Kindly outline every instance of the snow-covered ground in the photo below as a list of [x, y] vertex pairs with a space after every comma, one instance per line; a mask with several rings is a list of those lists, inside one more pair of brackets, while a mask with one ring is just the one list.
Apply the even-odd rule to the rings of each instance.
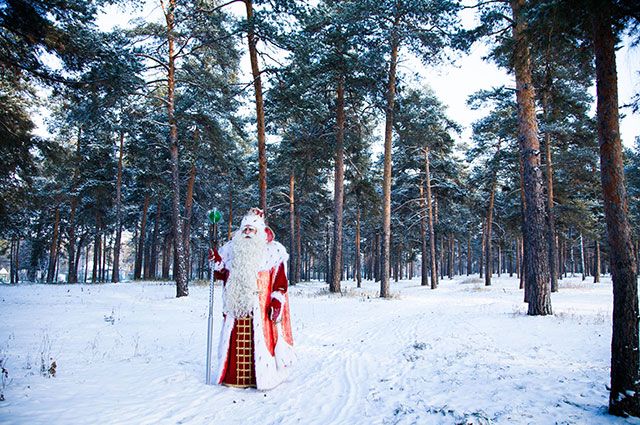
[[[293, 327], [298, 360], [290, 381], [266, 393], [204, 384], [208, 302], [208, 286], [192, 286], [188, 298], [176, 299], [173, 284], [131, 283], [96, 285], [0, 285], [0, 355], [9, 374], [0, 403], [0, 424], [471, 424], [640, 424], [640, 420], [607, 416], [611, 328], [611, 280], [596, 285], [578, 278], [561, 280], [560, 291], [552, 297], [554, 316], [528, 318], [516, 278], [496, 278], [490, 288], [477, 278], [444, 279], [436, 291], [420, 286], [417, 281], [392, 282], [393, 300], [377, 299], [378, 283], [366, 282], [363, 289], [355, 289], [353, 282], [343, 282], [344, 296], [329, 295], [323, 283], [302, 283], [290, 289]], [[42, 376], [43, 358], [45, 369], [56, 363], [55, 377]], [[220, 287], [216, 287], [215, 311], [220, 312]]]

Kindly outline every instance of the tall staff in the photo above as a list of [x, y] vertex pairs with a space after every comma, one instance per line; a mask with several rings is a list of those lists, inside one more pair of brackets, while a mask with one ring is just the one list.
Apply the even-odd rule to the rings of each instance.
[[[210, 265], [210, 284], [209, 305], [208, 328], [206, 362], [206, 385], [212, 385], [211, 368], [211, 357], [213, 333], [213, 314], [214, 292], [214, 276], [213, 259], [210, 255], [209, 267]], [[221, 221], [222, 215], [220, 211], [215, 208], [208, 212], [208, 219], [213, 232], [213, 236], [210, 240], [210, 248], [213, 249], [217, 248], [218, 239], [217, 236], [217, 223]]]

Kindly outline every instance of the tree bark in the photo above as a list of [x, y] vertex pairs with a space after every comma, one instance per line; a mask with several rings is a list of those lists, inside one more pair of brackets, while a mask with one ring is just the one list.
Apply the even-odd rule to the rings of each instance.
[[142, 213], [140, 228], [138, 236], [138, 247], [136, 253], [136, 257], [134, 267], [134, 279], [137, 280], [141, 279], [145, 240], [146, 230], [147, 214], [150, 200], [150, 196], [147, 190], [145, 195]]
[[302, 251], [301, 246], [302, 248], [301, 239], [301, 219], [299, 211], [296, 215], [296, 233], [295, 231], [296, 237], [296, 262], [295, 275], [294, 275], [296, 283], [301, 281], [301, 270], [302, 260], [301, 255]]
[[596, 240], [595, 243], [595, 249], [594, 270], [594, 283], [600, 283], [601, 267], [600, 245], [598, 240]]
[[[495, 194], [497, 183], [497, 170], [494, 170], [492, 178], [491, 187], [487, 217], [486, 245], [485, 268], [485, 286], [490, 286], [493, 272], [492, 261], [493, 263], [492, 246], [492, 234], [493, 214]], [[501, 145], [499, 141], [498, 143], [495, 158], [497, 159], [500, 153]]]
[[157, 275], [158, 255], [158, 247], [159, 225], [162, 215], [162, 200], [159, 194], [156, 207], [156, 212], [154, 220], [154, 226], [152, 234], [151, 248], [150, 253], [150, 264], [149, 269], [147, 273], [145, 273], [145, 279], [155, 279]]
[[621, 416], [640, 416], [640, 375], [637, 266], [635, 260], [631, 229], [628, 219], [628, 206], [625, 185], [622, 143], [620, 138], [615, 49], [616, 38], [612, 28], [609, 2], [608, 7], [604, 9], [605, 13], [594, 13], [592, 17], [593, 44], [596, 68], [597, 122], [601, 165], [601, 179], [609, 247], [610, 263], [613, 285], [613, 315], [611, 371], [611, 386], [609, 404], [609, 413]]
[[384, 152], [383, 193], [383, 226], [380, 284], [380, 297], [385, 298], [390, 297], [389, 271], [390, 257], [391, 229], [391, 189], [392, 167], [392, 139], [396, 86], [396, 78], [399, 44], [399, 35], [396, 28], [399, 22], [399, 18], [396, 18], [393, 25], [390, 43], [391, 51], [388, 76], [388, 82], [386, 92], [385, 127]]
[[192, 163], [189, 175], [189, 179], [187, 185], [185, 204], [185, 214], [183, 222], [183, 240], [185, 256], [185, 262], [187, 270], [187, 276], [190, 276], [191, 263], [190, 259], [191, 259], [190, 241], [191, 227], [193, 204], [193, 196], [195, 181], [197, 173], [197, 169], [195, 163]]
[[168, 50], [167, 108], [167, 112], [169, 128], [169, 140], [171, 171], [172, 211], [173, 240], [176, 256], [176, 269], [173, 277], [176, 283], [176, 297], [188, 296], [188, 288], [187, 261], [183, 236], [182, 221], [180, 217], [180, 183], [179, 160], [179, 147], [177, 121], [175, 114], [175, 45], [175, 39], [174, 35], [176, 0], [168, 0], [168, 7], [164, 8], [164, 0], [160, 0], [163, 6], [163, 10], [166, 22]]
[[266, 146], [265, 123], [264, 105], [261, 80], [261, 76], [259, 68], [257, 50], [257, 38], [255, 34], [255, 25], [254, 21], [252, 0], [244, 0], [246, 9], [248, 28], [247, 36], [249, 55], [255, 95], [256, 107], [258, 150], [259, 178], [260, 200], [260, 207], [267, 216], [267, 169]]
[[428, 277], [428, 261], [427, 238], [427, 231], [426, 216], [427, 214], [425, 204], [424, 181], [422, 178], [419, 185], [420, 203], [419, 201], [420, 211], [420, 223], [421, 245], [421, 286], [428, 286], [429, 282]]
[[358, 204], [356, 214], [356, 224], [355, 247], [355, 278], [357, 283], [357, 287], [360, 288], [362, 280], [361, 269], [361, 230], [360, 226], [361, 212], [360, 207]]
[[293, 284], [297, 283], [295, 280], [296, 261], [297, 259], [295, 255], [295, 173], [293, 169], [291, 169], [289, 177], [289, 216], [290, 238], [289, 250], [290, 258], [288, 275]]
[[58, 246], [59, 227], [60, 221], [60, 214], [59, 207], [56, 207], [55, 212], [54, 226], [50, 248], [48, 270], [46, 282], [51, 283], [58, 280], [56, 275], [55, 277], [56, 263], [58, 256], [57, 250]]
[[427, 219], [430, 244], [430, 263], [431, 285], [431, 289], [436, 289], [438, 286], [436, 247], [434, 224], [434, 217], [432, 203], [431, 178], [430, 175], [430, 159], [429, 155], [430, 151], [428, 147], [425, 147], [424, 151], [425, 161], [425, 174], [426, 196], [426, 200], [428, 220]]
[[469, 276], [472, 272], [472, 259], [471, 238], [471, 232], [469, 232], [467, 238], [467, 256], [466, 275]]
[[234, 208], [233, 199], [233, 186], [231, 180], [229, 183], [228, 204], [229, 214], [228, 218], [227, 235], [227, 239], [228, 241], [232, 239], [232, 235], [233, 213], [233, 206]]
[[485, 258], [486, 258], [486, 232], [487, 226], [486, 219], [484, 219], [482, 224], [481, 245], [480, 255], [479, 268], [479, 278], [483, 278]]
[[[546, 204], [547, 222], [547, 232], [549, 259], [549, 265], [551, 292], [558, 292], [558, 251], [556, 243], [556, 236], [554, 210], [554, 200], [553, 167], [551, 145], [551, 134], [549, 129], [547, 128], [544, 135], [545, 147], [545, 158], [546, 178], [547, 200]], [[543, 114], [547, 122], [549, 122], [549, 116], [550, 88], [546, 87], [542, 100], [543, 106]]]
[[580, 235], [580, 257], [581, 263], [582, 281], [586, 280], [586, 269], [585, 256], [585, 252], [583, 238], [582, 232]]
[[526, 282], [529, 289], [528, 304], [528, 315], [543, 315], [552, 314], [550, 295], [550, 284], [548, 262], [548, 246], [544, 237], [546, 225], [546, 220], [542, 173], [540, 167], [540, 148], [538, 138], [538, 130], [535, 107], [535, 94], [531, 74], [531, 62], [528, 41], [526, 23], [522, 16], [522, 9], [526, 4], [525, 0], [510, 0], [514, 20], [513, 35], [515, 40], [514, 55], [514, 67], [516, 79], [516, 91], [518, 107], [518, 136], [520, 148], [520, 154], [523, 160], [526, 204], [524, 217], [525, 239], [527, 246], [525, 250], [525, 268]]
[[102, 247], [101, 248], [102, 242], [101, 233], [102, 227], [100, 214], [96, 212], [96, 233], [94, 237], [93, 261], [92, 278], [92, 283], [97, 283], [99, 278], [99, 266], [101, 257]]
[[345, 121], [344, 98], [344, 87], [345, 81], [344, 76], [340, 76], [338, 83], [337, 90], [336, 113], [336, 136], [335, 159], [334, 184], [333, 233], [333, 242], [331, 260], [331, 268], [332, 274], [329, 284], [329, 290], [333, 293], [339, 293], [341, 289], [342, 263], [343, 251], [343, 218], [344, 196], [344, 127]]
[[115, 283], [119, 282], [120, 266], [121, 235], [122, 231], [122, 199], [121, 195], [122, 191], [123, 156], [124, 137], [124, 133], [121, 131], [119, 142], [119, 153], [116, 186], [116, 231], [113, 254], [113, 262], [112, 277], [111, 281]]
[[15, 284], [19, 283], [20, 260], [20, 244], [21, 240], [19, 236], [16, 239], [15, 256], [15, 260], [13, 264], [15, 268]]

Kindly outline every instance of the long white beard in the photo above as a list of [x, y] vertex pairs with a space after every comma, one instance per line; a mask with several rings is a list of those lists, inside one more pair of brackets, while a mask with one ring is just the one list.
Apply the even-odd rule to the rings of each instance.
[[235, 317], [245, 317], [250, 315], [258, 299], [258, 290], [257, 283], [258, 273], [263, 265], [266, 252], [266, 240], [256, 235], [252, 238], [245, 238], [240, 232], [233, 237], [233, 257], [230, 275], [225, 288], [225, 301], [224, 312]]

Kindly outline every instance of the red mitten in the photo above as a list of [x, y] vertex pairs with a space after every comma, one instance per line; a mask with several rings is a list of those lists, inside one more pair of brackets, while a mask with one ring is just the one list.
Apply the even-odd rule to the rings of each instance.
[[281, 311], [282, 305], [281, 301], [276, 298], [272, 297], [270, 302], [269, 309], [269, 313], [270, 321], [271, 319], [274, 323], [279, 319]]
[[222, 259], [215, 248], [213, 249], [210, 248], [208, 251], [208, 258], [209, 262], [220, 262]]

